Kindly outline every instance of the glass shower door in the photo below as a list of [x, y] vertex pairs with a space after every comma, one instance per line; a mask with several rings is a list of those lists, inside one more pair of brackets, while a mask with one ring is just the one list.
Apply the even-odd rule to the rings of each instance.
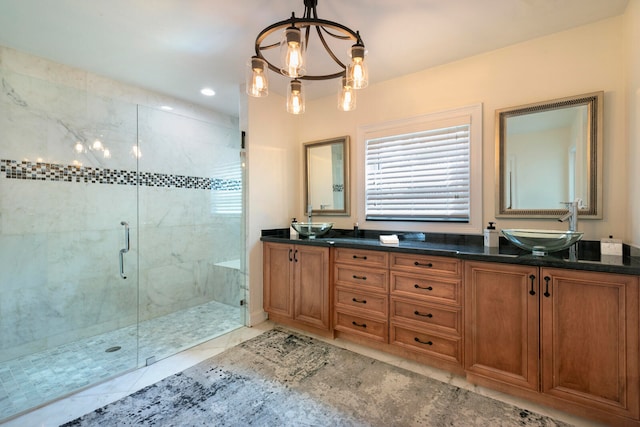
[[140, 250], [140, 360], [149, 363], [168, 356], [244, 325], [244, 308], [240, 301], [244, 299], [245, 279], [243, 265], [244, 253], [242, 191], [242, 172], [240, 158], [240, 134], [237, 125], [204, 121], [139, 105], [138, 110], [139, 165], [140, 179], [139, 194]]
[[137, 181], [136, 107], [53, 83], [14, 73], [0, 68], [3, 89], [0, 93], [0, 251], [0, 380], [0, 421], [29, 409], [117, 375], [138, 366]]

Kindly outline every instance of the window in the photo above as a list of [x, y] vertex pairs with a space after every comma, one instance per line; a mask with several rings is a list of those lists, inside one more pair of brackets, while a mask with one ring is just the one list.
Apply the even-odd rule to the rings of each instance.
[[482, 105], [475, 106], [437, 113], [392, 123], [370, 126], [361, 130], [364, 153], [364, 216], [367, 221], [419, 222], [446, 223], [449, 228], [454, 224], [471, 231], [481, 231], [482, 173], [481, 168], [482, 132]]
[[212, 179], [211, 186], [211, 195], [212, 213], [224, 215], [229, 215], [238, 216], [242, 214], [242, 168], [240, 162], [238, 161], [219, 168], [217, 171], [219, 178]]

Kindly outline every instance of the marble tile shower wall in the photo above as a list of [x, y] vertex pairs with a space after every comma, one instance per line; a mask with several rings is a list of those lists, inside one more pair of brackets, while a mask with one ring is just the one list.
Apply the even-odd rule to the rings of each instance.
[[[241, 257], [241, 215], [220, 214], [215, 210], [218, 194], [239, 189], [238, 176], [226, 172], [228, 165], [238, 164], [239, 135], [237, 129], [160, 111], [53, 82], [64, 78], [52, 71], [55, 67], [32, 60], [25, 68], [47, 67], [51, 82], [2, 68], [7, 51], [0, 48], [0, 288], [0, 361], [133, 324], [138, 320], [138, 301], [141, 321], [212, 300], [213, 296], [227, 293], [216, 263]], [[119, 277], [118, 254], [124, 243], [122, 221], [131, 224], [131, 251], [124, 257], [128, 280]]]
[[[201, 177], [226, 175], [216, 181], [214, 191], [176, 191], [171, 188], [140, 187], [140, 250], [141, 316], [146, 319], [211, 300], [227, 284], [215, 265], [223, 261], [241, 259], [241, 216], [217, 212], [216, 197], [220, 192], [240, 190], [239, 170], [239, 135], [237, 130], [215, 126], [199, 121], [154, 110], [141, 108], [139, 114], [139, 136], [141, 152], [140, 170], [150, 170], [161, 165], [163, 172], [176, 176], [189, 174]], [[238, 306], [240, 298], [234, 300], [220, 301]]]

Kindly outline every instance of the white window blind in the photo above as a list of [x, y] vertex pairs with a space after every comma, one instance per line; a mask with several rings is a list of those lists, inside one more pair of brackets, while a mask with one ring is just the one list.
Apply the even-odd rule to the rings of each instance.
[[371, 137], [365, 140], [366, 183], [365, 196], [365, 214], [367, 220], [470, 222], [470, 115], [438, 125], [430, 124], [422, 130], [415, 130], [405, 133]]
[[234, 162], [225, 166], [219, 168], [215, 173], [219, 178], [214, 179], [211, 191], [211, 197], [212, 213], [217, 214], [238, 216], [242, 214], [242, 171], [240, 162]]

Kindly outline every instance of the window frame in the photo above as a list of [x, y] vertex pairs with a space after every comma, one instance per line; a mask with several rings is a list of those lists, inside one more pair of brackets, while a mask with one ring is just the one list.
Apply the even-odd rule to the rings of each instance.
[[[357, 211], [358, 222], [361, 227], [377, 230], [412, 231], [445, 233], [482, 234], [483, 197], [482, 193], [483, 171], [482, 164], [483, 130], [482, 103], [425, 114], [409, 118], [365, 125], [358, 127], [356, 141], [358, 178], [362, 184], [358, 190]], [[470, 210], [468, 222], [405, 221], [391, 220], [366, 220], [366, 170], [365, 157], [366, 139], [388, 135], [396, 135], [419, 131], [425, 128], [432, 128], [440, 122], [445, 126], [447, 122], [464, 115], [470, 116], [470, 164]]]

